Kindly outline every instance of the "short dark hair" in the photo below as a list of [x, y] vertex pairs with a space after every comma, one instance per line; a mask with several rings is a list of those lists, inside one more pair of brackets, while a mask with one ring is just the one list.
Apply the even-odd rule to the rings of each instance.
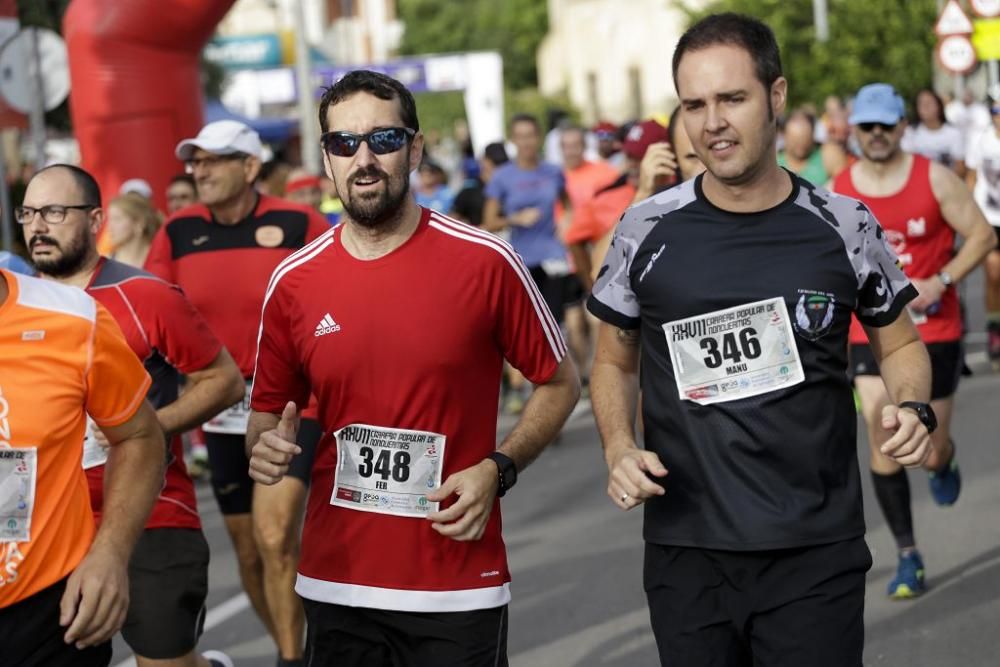
[[186, 173], [182, 173], [176, 175], [171, 178], [168, 184], [168, 187], [174, 185], [178, 183], [185, 183], [189, 185], [196, 190], [196, 184], [194, 179], [192, 175]]
[[484, 150], [483, 157], [496, 166], [499, 166], [509, 161], [509, 160], [504, 143], [500, 142], [494, 142], [487, 145]]
[[736, 46], [748, 52], [753, 60], [756, 76], [766, 90], [770, 91], [772, 85], [782, 74], [780, 53], [774, 33], [765, 23], [752, 17], [731, 12], [709, 15], [698, 22], [684, 33], [678, 42], [673, 55], [672, 67], [675, 89], [678, 87], [677, 78], [681, 58], [689, 51], [696, 51], [718, 45]]
[[681, 110], [679, 105], [670, 116], [667, 127], [667, 135], [671, 148], [676, 154], [676, 134], [678, 123], [680, 122]]
[[415, 131], [420, 130], [415, 101], [412, 94], [403, 84], [389, 76], [369, 70], [354, 70], [324, 90], [319, 109], [320, 126], [323, 132], [328, 132], [327, 110], [332, 106], [360, 92], [365, 92], [383, 100], [398, 100], [400, 107], [400, 115], [403, 125]]
[[541, 132], [541, 126], [537, 118], [533, 115], [529, 113], [520, 112], [515, 114], [510, 118], [509, 127], [511, 130], [516, 124], [525, 122], [532, 124], [539, 133]]
[[61, 169], [67, 171], [82, 193], [84, 201], [83, 204], [98, 207], [102, 206], [101, 190], [95, 178], [87, 171], [77, 166], [63, 163], [56, 163], [44, 167], [33, 175], [29, 182], [45, 172], [56, 169]]
[[943, 124], [947, 122], [945, 114], [943, 101], [939, 95], [930, 87], [926, 87], [918, 90], [913, 99], [913, 109], [915, 125], [921, 123], [917, 107], [920, 95], [925, 93], [931, 95], [936, 102], [938, 107], [938, 112], [939, 122]]

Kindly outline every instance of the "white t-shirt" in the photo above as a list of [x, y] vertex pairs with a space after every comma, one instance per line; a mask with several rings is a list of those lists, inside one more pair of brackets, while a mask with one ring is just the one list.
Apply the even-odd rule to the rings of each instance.
[[902, 149], [907, 152], [918, 154], [952, 168], [956, 162], [965, 159], [965, 142], [961, 131], [955, 126], [948, 124], [943, 124], [940, 128], [932, 130], [921, 124], [914, 127], [907, 127], [901, 142]]
[[990, 224], [1000, 227], [1000, 138], [994, 128], [988, 128], [970, 141], [966, 164], [969, 168], [978, 172], [974, 192], [974, 197]]

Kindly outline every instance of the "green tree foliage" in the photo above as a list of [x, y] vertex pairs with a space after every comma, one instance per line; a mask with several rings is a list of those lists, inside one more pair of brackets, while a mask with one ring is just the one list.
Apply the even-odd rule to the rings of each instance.
[[[576, 113], [566, 96], [555, 98], [542, 97], [537, 90], [536, 53], [548, 29], [547, 0], [398, 0], [399, 16], [406, 26], [400, 50], [405, 55], [490, 50], [498, 51], [503, 59], [506, 115], [508, 119], [516, 111], [536, 114], [543, 123], [546, 110], [557, 107]], [[449, 134], [455, 121], [464, 116], [464, 105], [461, 93], [427, 93], [416, 96], [422, 127]]]
[[754, 16], [766, 21], [774, 31], [781, 49], [784, 72], [789, 81], [790, 105], [796, 106], [805, 102], [821, 103], [827, 95], [851, 96], [863, 85], [877, 81], [890, 82], [909, 101], [917, 90], [932, 83], [932, 63], [935, 40], [933, 29], [937, 13], [936, 0], [828, 0], [830, 39], [825, 43], [816, 42], [813, 20], [813, 3], [806, 0], [716, 0], [700, 11], [687, 11], [692, 23], [711, 12], [734, 11]]
[[545, 0], [398, 0], [399, 16], [406, 26], [400, 51], [405, 55], [483, 50], [498, 50], [503, 56], [505, 84], [510, 88], [517, 89], [537, 86], [536, 52], [548, 29], [547, 5]]

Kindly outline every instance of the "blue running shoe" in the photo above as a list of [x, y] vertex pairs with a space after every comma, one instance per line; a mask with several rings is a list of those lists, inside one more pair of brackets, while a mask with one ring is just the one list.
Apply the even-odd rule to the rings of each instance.
[[905, 555], [900, 555], [896, 575], [888, 585], [888, 594], [890, 598], [898, 600], [916, 598], [926, 591], [924, 580], [925, 573], [923, 564], [919, 553], [915, 550], [911, 550]]
[[956, 458], [954, 454], [948, 464], [941, 471], [933, 471], [928, 473], [930, 490], [933, 498], [938, 506], [951, 506], [957, 501], [961, 488], [961, 477]]

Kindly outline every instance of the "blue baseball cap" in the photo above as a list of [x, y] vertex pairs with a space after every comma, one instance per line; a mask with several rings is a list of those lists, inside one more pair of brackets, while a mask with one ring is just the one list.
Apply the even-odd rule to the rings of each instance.
[[905, 116], [904, 103], [891, 84], [883, 83], [872, 83], [861, 88], [854, 99], [852, 112], [848, 120], [849, 124], [856, 125], [863, 123], [879, 123], [887, 125], [892, 125], [897, 123]]

